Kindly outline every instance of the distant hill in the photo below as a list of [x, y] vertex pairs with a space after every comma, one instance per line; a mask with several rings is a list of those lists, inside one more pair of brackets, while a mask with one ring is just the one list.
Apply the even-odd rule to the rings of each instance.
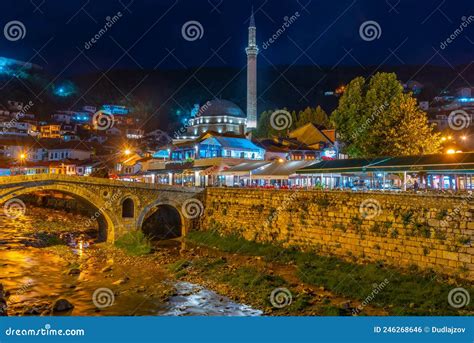
[[[106, 76], [101, 73], [78, 75], [70, 79], [76, 86], [76, 93], [68, 97], [60, 97], [53, 94], [54, 88], [60, 83], [51, 76], [43, 72], [35, 71], [25, 78], [19, 79], [0, 74], [0, 87], [9, 80], [7, 85], [0, 90], [0, 104], [9, 99], [27, 102], [36, 94], [42, 93], [34, 102], [37, 106], [33, 109], [46, 119], [55, 109], [77, 108], [83, 105], [99, 105], [105, 103], [123, 104], [134, 108], [136, 115], [144, 119], [150, 118], [145, 126], [147, 130], [158, 128], [172, 131], [189, 112], [195, 103], [204, 104], [207, 100], [217, 97], [233, 101], [245, 111], [246, 105], [246, 69], [239, 70], [234, 68], [204, 68], [184, 70], [115, 70], [108, 72]], [[321, 105], [329, 114], [337, 105], [337, 97], [324, 95], [325, 91], [333, 91], [339, 86], [348, 82], [358, 76], [367, 76], [376, 71], [395, 72], [402, 81], [413, 79], [426, 86], [419, 96], [420, 100], [430, 100], [446, 87], [453, 89], [474, 83], [474, 65], [452, 68], [447, 67], [427, 66], [364, 67], [355, 67], [319, 68], [315, 66], [280, 66], [276, 69], [258, 69], [258, 111], [285, 107], [298, 110], [308, 106]]]

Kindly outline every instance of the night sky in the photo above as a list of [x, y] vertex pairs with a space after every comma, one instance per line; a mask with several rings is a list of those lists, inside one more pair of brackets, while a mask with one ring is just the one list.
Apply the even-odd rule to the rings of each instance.
[[[65, 77], [79, 73], [120, 68], [142, 69], [159, 68], [163, 69], [214, 66], [245, 67], [248, 18], [253, 4], [255, 11], [258, 43], [260, 47], [259, 68], [277, 65], [313, 65], [326, 66], [349, 65], [367, 65], [434, 64], [447, 66], [472, 62], [474, 46], [474, 21], [468, 25], [458, 37], [443, 50], [440, 46], [461, 24], [464, 19], [474, 14], [472, 0], [443, 1], [381, 0], [366, 1], [344, 0], [331, 1], [301, 0], [294, 1], [284, 0], [124, 0], [117, 1], [38, 0], [2, 0], [0, 4], [1, 27], [14, 20], [20, 21], [26, 29], [25, 38], [10, 42], [2, 36], [0, 40], [0, 55], [38, 64], [59, 77]], [[202, 38], [192, 41], [184, 40], [181, 31], [183, 24], [189, 21], [198, 21], [204, 29]], [[367, 21], [376, 21], [381, 29], [380, 38], [370, 41], [363, 40], [359, 33], [360, 26]], [[114, 17], [119, 11], [123, 16], [88, 50], [84, 46], [106, 23], [106, 16]], [[274, 43], [263, 50], [262, 45], [285, 23], [285, 17], [290, 17], [297, 12], [299, 16]]]

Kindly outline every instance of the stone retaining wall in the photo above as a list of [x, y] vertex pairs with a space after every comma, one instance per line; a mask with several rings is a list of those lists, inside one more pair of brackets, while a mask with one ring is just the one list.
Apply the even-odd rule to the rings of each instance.
[[249, 240], [261, 242], [270, 242], [288, 247], [293, 246], [305, 250], [310, 250], [323, 255], [333, 255], [358, 263], [381, 261], [394, 266], [405, 267], [415, 265], [422, 269], [432, 269], [437, 272], [474, 280], [474, 224], [473, 220], [474, 204], [474, 195], [458, 196], [447, 196], [383, 193], [360, 193], [329, 191], [308, 191], [240, 189], [224, 188], [207, 188], [205, 195], [205, 211], [200, 223], [200, 229], [214, 229], [224, 234], [238, 234]]

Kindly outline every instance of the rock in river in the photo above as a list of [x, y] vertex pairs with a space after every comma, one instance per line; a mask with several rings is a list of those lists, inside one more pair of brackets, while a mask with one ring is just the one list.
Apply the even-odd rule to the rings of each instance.
[[81, 270], [78, 268], [71, 268], [68, 273], [70, 275], [77, 275], [81, 273]]
[[128, 277], [124, 277], [124, 278], [118, 280], [114, 282], [113, 281], [113, 285], [122, 285], [126, 283], [129, 279]]
[[0, 316], [7, 316], [7, 303], [5, 298], [6, 294], [4, 290], [3, 284], [0, 283]]
[[109, 272], [112, 271], [112, 266], [109, 265], [105, 267], [100, 271], [103, 273]]
[[7, 305], [5, 301], [3, 300], [5, 299], [0, 299], [0, 316], [8, 316]]
[[54, 304], [53, 305], [53, 312], [62, 312], [70, 310], [74, 308], [74, 305], [72, 304], [66, 299], [61, 298], [61, 299], [56, 300]]

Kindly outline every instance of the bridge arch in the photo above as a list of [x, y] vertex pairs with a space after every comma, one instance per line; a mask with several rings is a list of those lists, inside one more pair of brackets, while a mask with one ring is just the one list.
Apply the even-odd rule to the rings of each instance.
[[[11, 199], [19, 197], [22, 195], [28, 194], [40, 191], [55, 191], [65, 194], [82, 201], [90, 206], [93, 210], [97, 211], [94, 214], [89, 220], [97, 220], [99, 227], [99, 241], [113, 241], [116, 235], [115, 228], [119, 227], [119, 221], [111, 210], [113, 210], [113, 204], [108, 203], [107, 200], [99, 197], [94, 193], [82, 187], [77, 187], [60, 184], [41, 185], [34, 184], [30, 185], [25, 185], [20, 189], [16, 189], [1, 196], [0, 199], [0, 205]], [[89, 225], [87, 221], [84, 225]]]
[[186, 235], [186, 219], [182, 214], [179, 207], [175, 203], [159, 200], [145, 207], [141, 212], [137, 220], [137, 229], [142, 230], [145, 234], [154, 239], [167, 239], [180, 237]]

